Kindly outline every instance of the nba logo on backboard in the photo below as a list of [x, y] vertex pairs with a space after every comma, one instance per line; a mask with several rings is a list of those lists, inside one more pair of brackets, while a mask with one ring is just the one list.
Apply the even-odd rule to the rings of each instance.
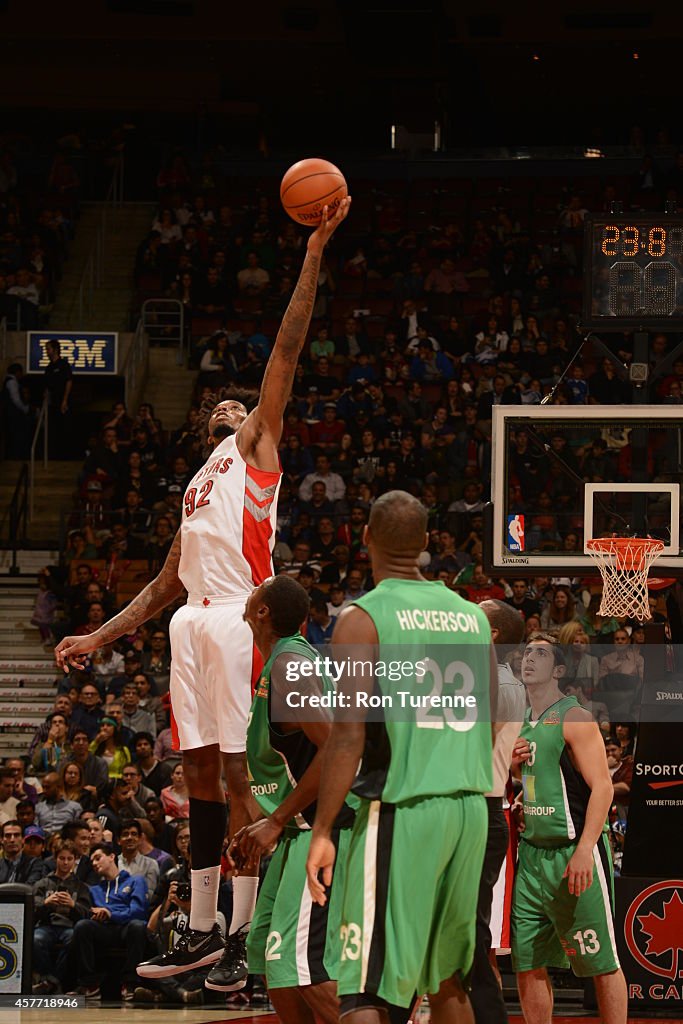
[[523, 552], [525, 549], [525, 538], [524, 515], [509, 515], [507, 518], [507, 547], [510, 552]]

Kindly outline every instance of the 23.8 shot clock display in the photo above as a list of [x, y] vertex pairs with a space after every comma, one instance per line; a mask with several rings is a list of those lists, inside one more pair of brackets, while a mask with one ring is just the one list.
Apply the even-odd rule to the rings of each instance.
[[683, 314], [683, 214], [666, 214], [635, 217], [621, 214], [585, 217], [585, 267], [583, 325], [592, 330], [681, 330]]

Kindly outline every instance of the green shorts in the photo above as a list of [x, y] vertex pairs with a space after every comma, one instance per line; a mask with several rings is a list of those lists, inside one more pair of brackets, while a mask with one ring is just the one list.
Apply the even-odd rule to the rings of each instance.
[[519, 845], [519, 860], [512, 902], [512, 961], [515, 972], [523, 972], [545, 967], [571, 967], [576, 976], [589, 977], [616, 971], [619, 967], [614, 928], [614, 900], [612, 859], [606, 835], [602, 835], [593, 850], [594, 867], [592, 885], [578, 897], [569, 894], [567, 879], [563, 877], [567, 864], [576, 849], [576, 843], [558, 848], [539, 848], [523, 841]]
[[348, 828], [334, 831], [332, 837], [337, 849], [333, 881], [325, 908], [313, 902], [307, 885], [306, 866], [312, 831], [288, 832], [278, 845], [268, 867], [258, 898], [254, 916], [247, 940], [248, 969], [250, 973], [264, 975], [269, 989], [313, 985], [336, 979], [341, 952], [339, 939], [344, 877], [351, 832]]
[[338, 985], [339, 995], [371, 994], [400, 1007], [409, 1007], [416, 993], [437, 993], [442, 981], [460, 971], [464, 976], [470, 972], [474, 953], [476, 907], [488, 825], [486, 802], [481, 794], [463, 793], [408, 801], [397, 805], [363, 800], [353, 829], [348, 861], [341, 929], [342, 949]]

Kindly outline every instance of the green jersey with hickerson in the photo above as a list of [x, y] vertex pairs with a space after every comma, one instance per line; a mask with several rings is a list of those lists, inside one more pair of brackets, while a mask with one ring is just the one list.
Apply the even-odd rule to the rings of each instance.
[[[395, 803], [416, 798], [466, 792], [487, 793], [492, 787], [492, 748], [490, 702], [490, 627], [482, 610], [446, 588], [442, 581], [385, 578], [371, 591], [353, 603], [372, 618], [379, 639], [379, 662], [393, 659], [424, 663], [425, 669], [394, 683], [386, 674], [375, 674], [375, 694], [391, 696], [392, 706], [384, 711], [381, 722], [367, 721], [364, 758], [353, 791], [360, 796]], [[449, 706], [446, 697], [470, 697], [469, 707]], [[424, 706], [412, 707], [406, 692], [424, 702]]]

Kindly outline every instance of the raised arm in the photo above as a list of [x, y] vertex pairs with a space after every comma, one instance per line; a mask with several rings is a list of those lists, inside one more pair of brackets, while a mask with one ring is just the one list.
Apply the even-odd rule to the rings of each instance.
[[296, 286], [289, 303], [264, 373], [259, 403], [239, 432], [247, 447], [255, 446], [263, 436], [272, 444], [278, 445], [281, 439], [283, 415], [291, 393], [298, 359], [306, 339], [316, 297], [318, 280], [324, 247], [336, 229], [347, 216], [352, 199], [348, 197], [342, 201], [333, 216], [328, 219], [328, 210], [325, 206], [320, 226], [312, 233], [308, 241], [306, 255]]
[[58, 665], [68, 672], [70, 667], [82, 668], [82, 661], [86, 655], [124, 635], [129, 634], [146, 621], [152, 618], [182, 593], [183, 587], [178, 575], [181, 547], [181, 535], [178, 531], [162, 568], [158, 575], [119, 613], [93, 633], [86, 636], [66, 636], [55, 649], [55, 657]]

